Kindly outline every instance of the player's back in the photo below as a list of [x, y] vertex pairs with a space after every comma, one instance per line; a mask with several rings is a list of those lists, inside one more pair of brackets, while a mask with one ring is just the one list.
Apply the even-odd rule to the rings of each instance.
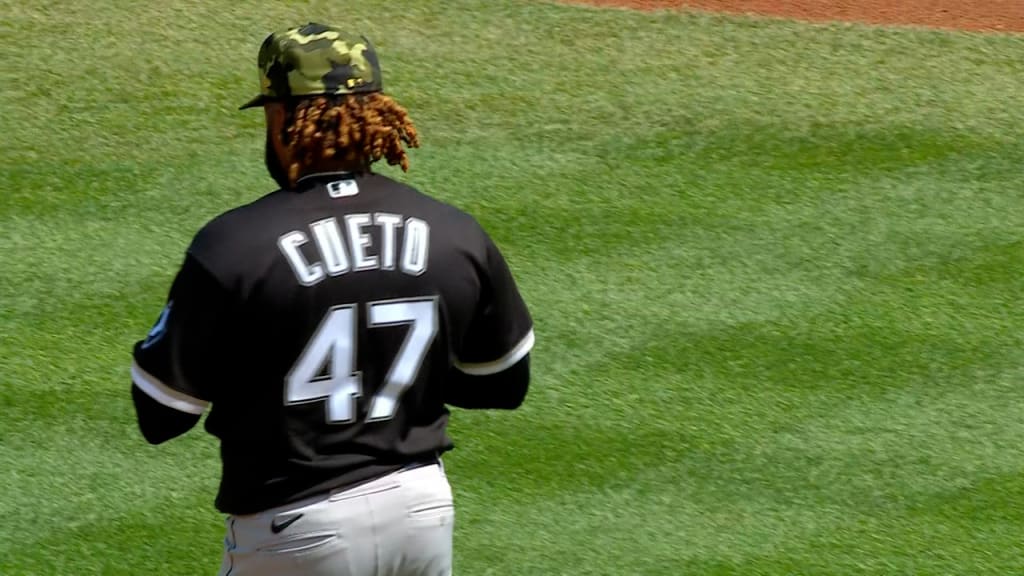
[[341, 486], [354, 485], [421, 460], [433, 459], [452, 446], [445, 433], [444, 382], [455, 361], [491, 360], [489, 351], [472, 342], [472, 325], [487, 286], [491, 241], [469, 215], [381, 175], [318, 174], [301, 179], [295, 191], [279, 191], [216, 218], [197, 235], [189, 253], [227, 293], [216, 341], [220, 343], [207, 368], [212, 409], [205, 426], [222, 441], [223, 476], [217, 507], [234, 514], [260, 510]]

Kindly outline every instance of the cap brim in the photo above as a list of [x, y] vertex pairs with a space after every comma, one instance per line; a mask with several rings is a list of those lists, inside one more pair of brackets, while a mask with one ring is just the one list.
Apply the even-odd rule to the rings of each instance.
[[240, 107], [239, 110], [247, 109], [264, 105], [269, 99], [264, 95], [259, 95], [245, 104]]

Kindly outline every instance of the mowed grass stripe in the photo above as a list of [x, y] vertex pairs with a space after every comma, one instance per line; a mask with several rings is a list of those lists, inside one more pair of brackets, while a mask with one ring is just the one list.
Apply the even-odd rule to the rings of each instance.
[[[493, 434], [472, 440], [464, 457], [488, 462], [471, 476], [486, 519], [472, 519], [495, 530], [478, 541], [483, 549], [497, 546], [508, 563], [526, 554], [524, 574], [558, 557], [563, 565], [612, 566], [606, 569], [568, 573], [680, 573], [703, 566], [710, 573], [783, 573], [783, 566], [857, 573], [913, 572], [914, 565], [929, 573], [980, 571], [984, 573], [1012, 572], [1021, 566], [1012, 535], [1013, 509], [992, 523], [963, 520], [914, 524], [932, 500], [968, 509], [972, 500], [1003, 497], [983, 490], [991, 477], [1008, 483], [1022, 468], [1015, 446], [1020, 441], [1020, 401], [1014, 390], [1019, 377], [1020, 347], [1004, 332], [1017, 317], [1006, 318], [1001, 292], [1019, 293], [1021, 286], [1012, 273], [1020, 253], [1013, 246], [964, 260], [1000, 272], [1004, 282], [939, 311], [973, 316], [972, 337], [984, 325], [997, 329], [981, 342], [923, 332], [913, 310], [899, 310], [884, 289], [839, 307], [855, 318], [880, 309], [898, 316], [871, 329], [849, 329], [839, 334], [790, 335], [796, 326], [752, 323], [735, 327], [732, 335], [674, 333], [659, 343], [638, 341], [636, 354], [600, 361], [579, 373], [590, 374], [591, 395], [564, 405], [563, 417], [528, 427], [485, 419]], [[511, 494], [522, 510], [493, 520], [483, 501], [506, 485], [529, 486], [525, 493]], [[526, 553], [513, 537], [498, 534], [505, 526], [527, 524], [523, 534], [544, 533], [537, 541], [551, 544]], [[974, 530], [990, 532], [1003, 548], [979, 561], [973, 555], [982, 539]], [[718, 370], [708, 375], [708, 363], [680, 363], [679, 358], [716, 358]], [[922, 297], [948, 301], [957, 288], [946, 280], [938, 288], [952, 290]], [[629, 541], [633, 554], [617, 562], [615, 541]], [[886, 333], [902, 323], [912, 325], [901, 338]], [[837, 314], [820, 326], [844, 326], [844, 318]], [[503, 448], [510, 436], [519, 439], [518, 451]], [[873, 549], [892, 553], [895, 559], [871, 557]], [[808, 541], [821, 544], [831, 554], [825, 559]], [[556, 547], [567, 539], [578, 546], [567, 552]], [[501, 465], [485, 455], [500, 451]], [[963, 262], [947, 267], [967, 273]]]
[[[1023, 289], [1012, 272], [1019, 257], [1018, 245], [988, 253], [975, 254], [969, 260], [977, 271], [997, 264], [1005, 282], [990, 279], [989, 289], [957, 292], [955, 282], [939, 281], [940, 292], [930, 293], [917, 288], [920, 269], [904, 281], [882, 280], [856, 297], [832, 303], [834, 307], [792, 322], [770, 318], [703, 330], [685, 320], [667, 320], [645, 332], [635, 328], [630, 333], [634, 346], [591, 354], [589, 364], [582, 360], [564, 381], [589, 387], [590, 395], [580, 396], [567, 384], [537, 391], [541, 400], [567, 408], [565, 417], [533, 426], [535, 441], [521, 444], [524, 456], [550, 446], [549, 463], [563, 461], [570, 467], [590, 454], [605, 464], [622, 458], [634, 462], [652, 440], [675, 429], [674, 440], [686, 436], [697, 449], [716, 449], [801, 427], [804, 422], [863, 404], [858, 412], [896, 418], [904, 411], [892, 399], [919, 397], [922, 402], [942, 405], [947, 394], [993, 386], [996, 399], [1011, 390], [997, 383], [1002, 373], [1017, 366], [1021, 358], [1019, 336], [1014, 327], [1021, 321], [1011, 299]], [[511, 458], [497, 473], [530, 482], [533, 490], [561, 491], [562, 466], [544, 476], [533, 470], [515, 473], [519, 458]], [[499, 444], [522, 425], [481, 415], [495, 431], [486, 437]], [[608, 466], [613, 471], [590, 477], [589, 482], [603, 487], [632, 467]], [[668, 445], [655, 441], [647, 466], [667, 455]], [[921, 305], [907, 308], [896, 296], [909, 288]], [[1019, 400], [1010, 394], [1002, 398], [1008, 410], [1020, 410]], [[578, 437], [576, 441], [542, 442], [549, 434]], [[600, 443], [614, 443], [614, 449], [592, 450]], [[525, 410], [543, 411], [549, 407], [532, 405]], [[869, 312], [880, 321], [862, 322]], [[484, 458], [496, 445], [478, 453]], [[1004, 456], [1020, 464], [1013, 452]], [[866, 440], [871, 441], [871, 430], [865, 427]], [[677, 449], [668, 460], [682, 457]], [[605, 466], [583, 464], [587, 470]], [[945, 432], [960, 433], [959, 425]], [[567, 485], [579, 478], [566, 478]]]
[[[566, 565], [612, 566], [635, 573], [679, 573], [688, 568], [741, 565], [738, 574], [768, 567], [831, 567], [844, 573], [885, 573], [886, 559], [870, 557], [870, 551], [907, 546], [894, 552], [900, 573], [911, 573], [913, 565], [932, 567], [925, 573], [1010, 572], [1020, 568], [1012, 531], [1005, 532], [1019, 516], [1019, 498], [999, 493], [1022, 467], [1015, 446], [1020, 439], [1020, 403], [1013, 391], [1019, 378], [1019, 347], [1007, 347], [989, 356], [953, 342], [917, 341], [913, 345], [945, 359], [916, 355], [894, 346], [887, 357], [872, 343], [892, 341], [880, 333], [839, 347], [806, 348], [784, 336], [787, 327], [751, 325], [735, 329], [735, 342], [714, 338], [705, 349], [733, 355], [738, 365], [708, 376], [700, 367], [670, 375], [673, 357], [697, 357], [692, 344], [674, 348], [667, 343], [645, 363], [641, 355], [606, 361], [591, 371], [607, 377], [590, 383], [606, 394], [594, 394], [581, 410], [596, 419], [625, 407], [634, 420], [596, 421], [589, 429], [568, 418], [529, 428], [490, 422], [494, 435], [475, 442], [465, 459], [501, 450], [505, 464], [490, 470], [475, 496], [482, 502], [509, 483], [530, 486], [526, 493], [513, 495], [524, 511], [495, 521], [474, 518], [496, 530], [479, 543], [499, 541], [510, 562], [521, 550], [515, 539], [495, 533], [504, 526], [531, 523], [524, 533], [543, 530], [550, 545], [527, 556], [531, 559], [562, 557]], [[983, 515], [978, 523], [934, 510], [943, 519], [914, 523], [934, 502], [969, 510], [973, 502], [1004, 499], [1009, 508]], [[983, 540], [976, 531], [991, 534], [1005, 547], [977, 562], [972, 552]], [[616, 563], [616, 539], [651, 547]], [[871, 368], [849, 365], [865, 353], [881, 356]], [[520, 439], [518, 455], [502, 448], [509, 436]], [[559, 552], [556, 542], [575, 541], [581, 549]], [[825, 545], [831, 555], [824, 559], [809, 542]], [[657, 548], [677, 548], [672, 563]], [[975, 357], [973, 367], [955, 352]], [[880, 389], [870, 387], [875, 380], [889, 385]], [[666, 341], [694, 342], [685, 336]], [[821, 386], [834, 383], [831, 394]]]
[[[1014, 572], [1016, 545], [999, 532], [1020, 518], [980, 510], [985, 503], [1020, 508], [1012, 471], [1022, 464], [1009, 447], [1022, 438], [1012, 394], [1021, 320], [1013, 310], [1022, 215], [1014, 191], [1014, 167], [1020, 165], [1020, 40], [940, 33], [908, 33], [680, 15], [617, 14], [526, 3], [390, 3], [349, 9], [312, 7], [362, 25], [386, 54], [394, 92], [411, 107], [425, 137], [408, 180], [476, 212], [506, 250], [538, 319], [535, 396], [521, 414], [456, 414], [453, 432], [461, 447], [448, 460], [460, 499], [459, 570], [477, 574], [787, 573], [795, 570], [851, 573]], [[18, 146], [4, 158], [1, 240], [19, 249], [4, 258], [4, 373], [1, 459], [14, 488], [2, 506], [20, 512], [37, 503], [46, 520], [16, 533], [0, 530], [2, 573], [131, 573], [160, 569], [172, 557], [171, 573], [210, 572], [219, 560], [220, 522], [209, 506], [217, 471], [215, 446], [199, 434], [151, 451], [135, 436], [122, 371], [128, 348], [152, 320], [188, 237], [206, 218], [261, 189], [259, 116], [234, 113], [239, 82], [249, 83], [253, 31], [308, 18], [309, 7], [180, 2], [157, 8], [115, 3], [8, 10], [30, 29], [74, 21], [80, 37], [29, 36], [82, 95], [59, 94], [62, 107], [0, 119]], [[138, 20], [169, 23], [159, 40], [142, 44], [96, 43], [105, 27]], [[221, 41], [238, 52], [203, 48], [228, 11], [235, 20]], [[79, 60], [105, 61], [125, 91], [107, 91], [97, 68]], [[13, 90], [0, 95], [6, 108], [27, 110], [35, 95]], [[211, 79], [200, 94], [177, 80], [194, 72]], [[133, 61], [160, 66], [143, 78], [129, 68]], [[918, 455], [930, 433], [938, 446]], [[17, 51], [26, 62], [43, 52]], [[925, 545], [934, 536], [942, 554]]]
[[[529, 445], [560, 442], [571, 459], [553, 472], [560, 459], [537, 458], [526, 468], [507, 466], [461, 490], [473, 529], [482, 531], [469, 557], [498, 558], [523, 566], [522, 574], [548, 566], [586, 566], [592, 569], [565, 573], [637, 574], [682, 573], [696, 565], [745, 564], [749, 573], [786, 573], [783, 567], [827, 568], [844, 573], [880, 573], [887, 560], [900, 565], [900, 573], [911, 573], [914, 563], [932, 567], [925, 573], [1010, 572], [1020, 568], [1012, 527], [1020, 519], [1019, 496], [999, 493], [1021, 468], [1010, 454], [1021, 433], [1019, 425], [1007, 431], [1003, 424], [1020, 410], [1003, 402], [1020, 373], [1007, 373], [1001, 380], [986, 373], [984, 399], [977, 398], [980, 387], [922, 399], [923, 386], [880, 401], [858, 403], [779, 433], [748, 431], [746, 438], [715, 450], [702, 449], [693, 435], [672, 427], [637, 435], [625, 426], [610, 430], [598, 440], [568, 427], [551, 426], [520, 438]], [[494, 492], [531, 476], [535, 491], [509, 495], [519, 506], [504, 513], [486, 507]], [[988, 499], [1008, 504], [1003, 514], [986, 514], [971, 520], [946, 513], [937, 504], [970, 511], [973, 502]], [[971, 551], [983, 543], [977, 532], [991, 535], [998, 549], [984, 559], [976, 559]], [[688, 429], [722, 427], [713, 411], [707, 411]], [[616, 470], [619, 477], [612, 484], [593, 485], [596, 471]], [[481, 561], [471, 567], [484, 573], [492, 563]], [[969, 462], [950, 467], [965, 454], [973, 454]], [[752, 420], [764, 413], [750, 408], [745, 416]], [[651, 454], [625, 438], [643, 441]], [[885, 550], [891, 557], [874, 557], [875, 551]], [[499, 442], [477, 448], [499, 450]], [[525, 461], [534, 451], [522, 450]]]

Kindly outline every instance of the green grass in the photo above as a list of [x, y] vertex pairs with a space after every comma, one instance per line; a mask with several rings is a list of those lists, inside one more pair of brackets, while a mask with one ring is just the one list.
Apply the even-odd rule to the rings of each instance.
[[474, 575], [556, 575], [1010, 574], [1024, 572], [1024, 403], [1019, 387], [1024, 374], [1024, 191], [1024, 38], [580, 8], [524, 1], [367, 1], [344, 8], [333, 3], [174, 0], [166, 3], [0, 0], [0, 43], [5, 49], [0, 96], [0, 304], [0, 574], [211, 574], [219, 566], [222, 519], [211, 506], [219, 469], [215, 442], [198, 430], [161, 448], [147, 447], [137, 433], [126, 385], [130, 346], [153, 322], [189, 238], [211, 216], [272, 188], [262, 169], [262, 114], [233, 110], [255, 90], [254, 53], [267, 31], [311, 18], [352, 24], [374, 39], [381, 51], [388, 89], [411, 109], [424, 142], [404, 180], [478, 215], [506, 253], [535, 315], [538, 336], [532, 397], [516, 414], [456, 413], [451, 430], [459, 448], [445, 460], [457, 494], [457, 572]]

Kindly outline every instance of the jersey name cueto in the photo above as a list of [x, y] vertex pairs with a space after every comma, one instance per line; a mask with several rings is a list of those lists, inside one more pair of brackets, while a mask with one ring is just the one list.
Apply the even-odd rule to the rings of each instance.
[[[291, 267], [299, 283], [306, 286], [315, 285], [329, 276], [338, 276], [353, 272], [373, 270], [397, 270], [412, 276], [422, 275], [427, 269], [430, 229], [426, 221], [413, 217], [405, 218], [399, 214], [377, 212], [345, 214], [341, 220], [333, 217], [312, 222], [306, 230], [294, 230], [280, 236], [277, 244]], [[319, 258], [308, 261], [299, 248], [310, 242], [314, 244]], [[379, 231], [380, 245], [375, 248], [370, 231], [374, 227]]]

